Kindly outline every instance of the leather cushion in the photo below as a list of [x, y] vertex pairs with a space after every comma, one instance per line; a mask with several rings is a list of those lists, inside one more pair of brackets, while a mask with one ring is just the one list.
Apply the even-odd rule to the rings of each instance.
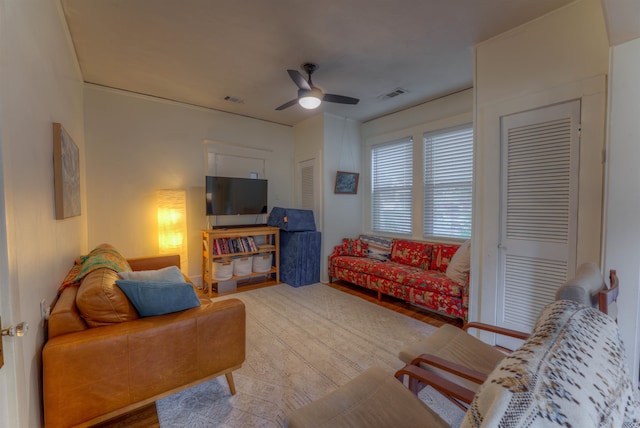
[[79, 313], [75, 302], [77, 293], [79, 286], [72, 285], [65, 288], [59, 296], [50, 314], [48, 321], [48, 339], [67, 333], [86, 330], [88, 328], [86, 324]]
[[93, 271], [86, 276], [82, 282], [76, 297], [76, 304], [82, 316], [90, 327], [95, 327], [123, 322], [138, 319], [139, 317], [135, 309], [126, 296], [115, 283], [118, 278], [117, 272], [107, 268], [100, 268]]

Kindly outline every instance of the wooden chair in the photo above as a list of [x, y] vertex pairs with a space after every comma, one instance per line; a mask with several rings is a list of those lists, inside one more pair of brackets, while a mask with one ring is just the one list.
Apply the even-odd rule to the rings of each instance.
[[600, 311], [610, 316], [617, 321], [617, 300], [619, 292], [619, 287], [618, 289], [619, 282], [616, 270], [611, 268], [610, 273], [610, 284], [609, 288], [600, 290], [598, 294], [598, 307]]
[[[619, 332], [613, 319], [604, 315], [594, 317], [594, 308], [563, 300], [546, 305], [536, 325], [539, 329], [515, 358], [505, 357], [476, 392], [467, 389], [419, 366], [409, 364], [396, 373], [397, 380], [380, 367], [371, 367], [350, 381], [324, 396], [289, 413], [283, 425], [288, 428], [309, 428], [318, 427], [349, 428], [425, 427], [434, 428], [447, 428], [451, 427], [438, 414], [403, 385], [405, 375], [414, 381], [430, 385], [461, 403], [472, 403], [460, 427], [485, 426], [574, 426], [585, 427], [605, 425], [626, 426], [640, 420], [640, 406], [635, 398], [635, 391], [624, 360]], [[575, 344], [584, 340], [591, 342], [588, 350]], [[550, 385], [563, 394], [548, 394]], [[607, 375], [586, 378], [591, 371]], [[576, 383], [576, 373], [584, 374], [580, 381]], [[570, 364], [566, 363], [567, 355], [573, 356]]]
[[[406, 363], [406, 356], [416, 349], [432, 348], [432, 352], [425, 352], [410, 360], [407, 365], [396, 373], [396, 377], [401, 380], [404, 375], [409, 375], [409, 389], [416, 394], [427, 385], [439, 385], [438, 389], [454, 403], [464, 409], [461, 403], [469, 404], [478, 388], [486, 379], [489, 374], [504, 358], [506, 350], [485, 343], [467, 332], [471, 329], [476, 329], [519, 339], [525, 340], [529, 337], [528, 333], [513, 330], [482, 323], [474, 322], [465, 324], [462, 329], [446, 324], [417, 345], [401, 352], [401, 357]], [[443, 378], [447, 381], [447, 387], [443, 388]]]
[[[462, 329], [446, 324], [429, 336], [401, 351], [399, 356], [407, 365], [395, 374], [398, 379], [409, 376], [409, 389], [416, 394], [427, 385], [441, 386], [443, 378], [458, 387], [437, 388], [454, 403], [464, 409], [470, 402], [479, 387], [493, 370], [502, 360], [508, 351], [485, 343], [467, 332], [471, 329], [476, 329], [524, 340], [530, 337], [528, 333], [513, 330], [482, 323], [472, 322], [465, 325]], [[592, 263], [585, 263], [579, 267], [575, 277], [565, 282], [556, 293], [556, 300], [564, 299], [573, 300], [593, 306], [615, 318], [615, 304], [618, 294], [618, 280], [615, 269], [610, 271], [611, 286], [607, 288], [596, 265]]]

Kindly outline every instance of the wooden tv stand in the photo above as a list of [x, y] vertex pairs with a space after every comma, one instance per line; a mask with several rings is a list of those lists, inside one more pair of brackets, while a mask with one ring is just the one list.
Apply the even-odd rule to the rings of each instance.
[[[258, 227], [224, 228], [220, 228], [205, 230], [201, 230], [202, 242], [202, 267], [203, 291], [212, 297], [212, 289], [215, 285], [217, 291], [217, 288], [218, 280], [214, 279], [213, 270], [213, 263], [224, 259], [228, 259], [239, 256], [251, 256], [259, 254], [270, 253], [275, 260], [274, 264], [268, 272], [251, 272], [251, 274], [244, 276], [233, 276], [226, 281], [238, 280], [239, 281], [265, 276], [274, 278], [276, 283], [280, 283], [279, 276], [279, 253], [280, 249], [279, 234], [279, 228], [270, 226], [256, 226]], [[221, 247], [220, 245], [216, 246], [216, 240], [226, 239], [247, 238], [264, 237], [264, 243], [257, 246], [257, 251], [239, 251]]]

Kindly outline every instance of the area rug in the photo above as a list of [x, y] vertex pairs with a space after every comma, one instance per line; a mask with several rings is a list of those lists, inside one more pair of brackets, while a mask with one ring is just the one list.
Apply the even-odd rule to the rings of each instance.
[[[331, 392], [373, 365], [381, 366], [391, 374], [404, 365], [398, 358], [399, 350], [416, 340], [433, 332], [435, 327], [379, 306], [322, 284], [315, 284], [297, 288], [284, 284], [273, 286], [213, 299], [218, 300], [233, 298], [241, 299], [246, 304], [247, 320], [246, 362], [234, 374], [237, 393], [232, 396], [223, 376], [160, 400], [156, 402], [160, 427], [282, 427], [288, 413]], [[464, 413], [433, 389], [425, 388], [419, 397], [453, 426], [460, 426]]]

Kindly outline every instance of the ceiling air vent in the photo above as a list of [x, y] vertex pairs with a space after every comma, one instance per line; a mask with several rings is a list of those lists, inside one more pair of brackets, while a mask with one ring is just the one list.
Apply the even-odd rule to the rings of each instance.
[[388, 93], [384, 94], [379, 97], [380, 99], [385, 100], [397, 97], [398, 96], [408, 93], [408, 91], [401, 88], [398, 88]]
[[238, 97], [232, 96], [226, 96], [225, 95], [224, 100], [227, 101], [234, 103], [244, 104], [244, 100]]

